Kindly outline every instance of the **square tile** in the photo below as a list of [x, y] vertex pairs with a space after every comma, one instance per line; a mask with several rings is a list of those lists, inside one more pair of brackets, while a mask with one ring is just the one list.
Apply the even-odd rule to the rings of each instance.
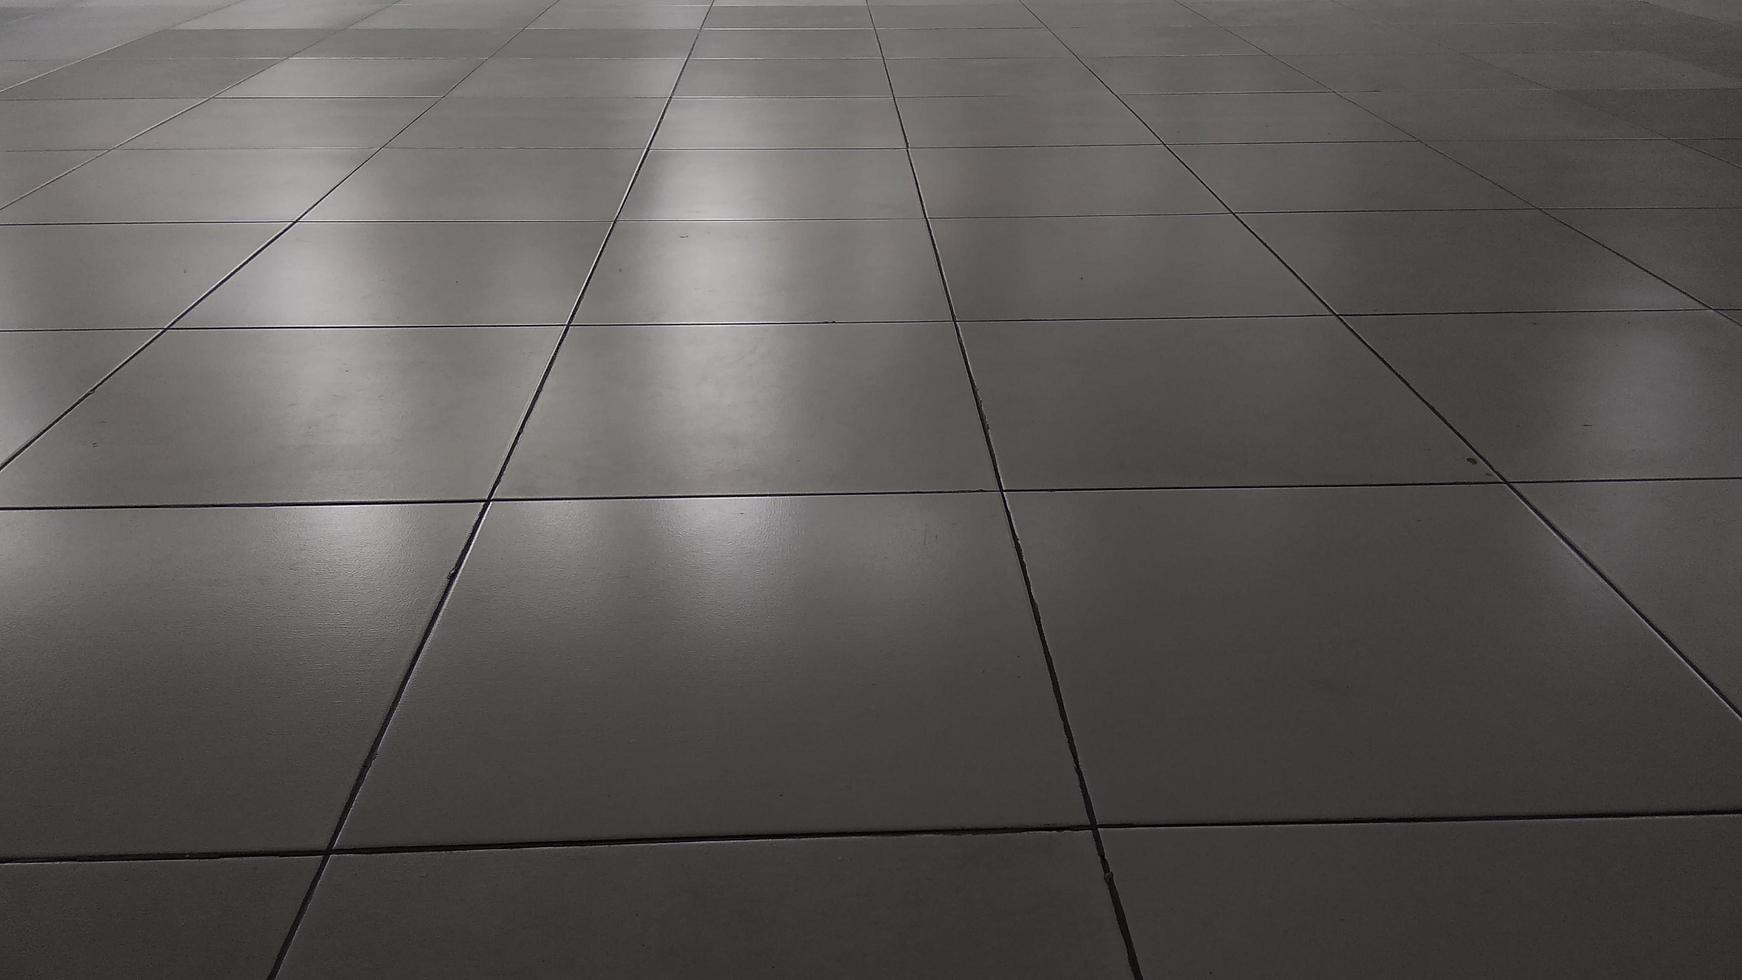
[[878, 30], [911, 29], [986, 29], [1039, 28], [1043, 25], [1024, 4], [1012, 2], [876, 5], [870, 9]]
[[579, 307], [577, 324], [796, 322], [949, 320], [950, 313], [925, 223], [918, 220], [793, 221], [643, 221], [619, 223], [613, 233]]
[[1255, 54], [1216, 56], [1123, 57], [1091, 59], [1088, 64], [1108, 87], [1120, 95], [1142, 94], [1251, 93], [1319, 91], [1323, 86], [1276, 59]]
[[843, 6], [809, 5], [734, 6], [715, 4], [707, 8], [705, 21], [701, 26], [711, 29], [836, 29], [869, 28], [874, 26], [867, 7], [859, 5]]
[[987, 58], [901, 59], [887, 62], [886, 67], [896, 95], [902, 96], [1067, 95], [1101, 96], [1107, 91], [1093, 73], [1074, 57], [1041, 59], [1013, 58]]
[[1428, 91], [1352, 92], [1348, 97], [1382, 119], [1422, 140], [1631, 139], [1653, 136], [1650, 131], [1583, 104], [1557, 92], [1532, 90], [1478, 90]]
[[[721, 976], [872, 978], [1053, 976], [1108, 980], [1129, 974], [1092, 840], [1081, 832], [689, 843], [408, 855], [340, 856], [330, 864], [284, 967], [285, 980], [359, 980], [406, 969], [429, 980], [457, 980], [475, 971], [529, 976], [543, 970], [571, 976], [657, 977], [691, 974], [701, 965]], [[700, 895], [732, 894], [731, 903], [699, 901]], [[496, 928], [504, 914], [520, 925], [510, 931]]]
[[152, 225], [0, 226], [0, 329], [25, 330], [111, 328], [157, 328], [167, 326], [277, 233], [281, 224], [156, 224]]
[[1742, 86], [1742, 80], [1713, 72], [1647, 51], [1540, 51], [1515, 53], [1489, 53], [1479, 56], [1485, 61], [1541, 84], [1558, 89], [1704, 89]]
[[1742, 775], [1732, 763], [1742, 741], [1736, 717], [1638, 617], [1505, 487], [1437, 486], [1012, 495], [1011, 504], [1098, 817], [1109, 822], [1213, 823], [1674, 811], [1731, 808], [1742, 793]]
[[77, 167], [95, 156], [92, 151], [15, 151], [0, 153], [0, 207], [20, 198]]
[[106, 154], [0, 211], [0, 221], [15, 223], [79, 223], [181, 221], [247, 221], [294, 220], [360, 165], [370, 153], [365, 149], [314, 149], [119, 150]]
[[1345, 314], [1575, 310], [1687, 309], [1693, 301], [1605, 249], [1541, 213], [1522, 211], [1436, 211], [1428, 212], [1256, 214], [1247, 217], [1248, 224], [1337, 312]]
[[317, 857], [86, 863], [14, 864], [0, 867], [0, 912], [9, 926], [0, 939], [0, 970], [11, 976], [173, 976], [190, 980], [215, 980], [268, 974], [319, 862]]
[[384, 97], [439, 97], [446, 94], [481, 63], [476, 59], [388, 59], [300, 58], [281, 62], [223, 93], [225, 97], [243, 98]]
[[92, 59], [79, 62], [0, 92], [0, 99], [28, 99], [59, 100], [152, 98], [157, 99], [198, 99], [210, 97], [269, 67], [272, 62], [255, 59], [184, 59], [172, 61], [131, 61]]
[[1168, 148], [1160, 146], [1069, 146], [1061, 147], [992, 147], [913, 150], [912, 157], [925, 196], [927, 212], [934, 217], [983, 217], [1219, 213], [1226, 210]]
[[502, 58], [490, 58], [455, 88], [453, 94], [457, 97], [643, 97], [663, 99], [670, 95], [683, 66], [683, 59], [598, 59]]
[[0, 462], [7, 459], [76, 402], [84, 394], [152, 337], [152, 331], [54, 331], [0, 332]]
[[453, 2], [400, 2], [391, 4], [351, 25], [356, 29], [465, 29], [482, 30], [495, 29], [518, 30], [530, 26], [550, 5], [549, 0], [493, 0], [489, 3], [481, 4], [467, 0], [453, 0]]
[[453, 325], [558, 324], [565, 322], [608, 228], [606, 222], [487, 223], [320, 223], [296, 225], [180, 320], [183, 326]]
[[1510, 480], [1538, 480], [1742, 476], [1742, 333], [1715, 312], [1367, 318], [1355, 321], [1356, 329]]
[[1174, 152], [1235, 211], [1329, 211], [1523, 208], [1527, 205], [1504, 190], [1422, 144], [1411, 142], [1336, 143], [1276, 143], [1179, 146]]
[[627, 219], [917, 218], [923, 216], [908, 155], [899, 149], [878, 150], [654, 150], [642, 165], [622, 215]]
[[1742, 169], [1669, 140], [1585, 140], [1577, 141], [1450, 142], [1435, 144], [1440, 151], [1538, 206], [1550, 208], [1715, 207], [1742, 206]]
[[477, 97], [444, 99], [392, 141], [392, 147], [465, 148], [646, 148], [665, 107], [664, 98], [557, 98]]
[[[874, 97], [889, 98], [891, 90], [884, 62], [868, 59], [718, 59], [714, 60], [691, 60], [685, 65], [677, 86], [677, 94], [682, 97], [706, 96], [797, 97], [822, 98]], [[797, 9], [836, 9], [832, 8], [792, 8]]]
[[1581, 91], [1568, 93], [1574, 98], [1611, 115], [1665, 136], [1676, 138], [1742, 138], [1742, 89], [1707, 89], [1703, 90], [1639, 90]]
[[881, 30], [879, 35], [883, 56], [888, 59], [1009, 58], [1069, 58], [1073, 53], [1049, 30], [1034, 28], [957, 30], [945, 29]]
[[580, 328], [570, 333], [522, 437], [501, 489], [502, 496], [642, 496], [996, 489], [975, 401], [950, 324], [896, 324], [757, 324], [706, 326]]
[[[1048, 28], [1099, 27], [1132, 26], [1137, 27], [1202, 26], [1210, 22], [1200, 13], [1181, 4], [1162, 0], [1146, 0], [1146, 2], [1085, 3], [1075, 2], [1024, 3]], [[1249, 5], [1249, 0], [1240, 0], [1243, 6]], [[1193, 6], [1204, 6], [1201, 1]]]
[[0, 501], [8, 505], [140, 505], [456, 499], [486, 496], [557, 340], [557, 327], [484, 329], [177, 331], [160, 338], [0, 473]]
[[380, 147], [432, 105], [432, 99], [406, 98], [399, 99], [337, 98], [333, 99], [224, 99], [208, 101], [127, 143], [127, 149], [178, 149]]
[[1730, 926], [1742, 913], [1733, 882], [1741, 871], [1742, 818], [1729, 816], [1667, 819], [1566, 820], [1135, 830], [1109, 831], [1105, 842], [1144, 970], [1162, 976], [1288, 976], [1309, 980], [1406, 975], [1431, 980], [1471, 977], [1677, 976], [1716, 979], [1742, 971], [1742, 946]]
[[549, 221], [610, 220], [616, 216], [642, 155], [638, 149], [390, 149], [380, 151], [323, 200], [307, 217], [312, 221]]
[[741, 98], [685, 98], [672, 101], [652, 145], [663, 148], [868, 148], [903, 146], [901, 123], [893, 99]]
[[894, 829], [1069, 825], [1085, 816], [1002, 505], [996, 493], [497, 503], [493, 505], [340, 837], [346, 845], [702, 836]]
[[350, 29], [338, 32], [301, 52], [301, 56], [313, 58], [380, 58], [403, 59], [453, 58], [486, 58], [515, 37], [515, 29], [376, 29], [372, 30]]
[[965, 320], [1137, 318], [1184, 316], [1253, 316], [1324, 313], [1324, 309], [1282, 264], [1233, 217], [1224, 214], [1132, 217], [942, 219], [932, 223], [957, 315]]
[[0, 102], [0, 151], [41, 150], [107, 150], [119, 145], [196, 104], [194, 100], [117, 99], [113, 100], [61, 100]]
[[1650, 209], [1556, 211], [1556, 217], [1702, 302], [1721, 308], [1742, 307], [1742, 280], [1735, 274], [1742, 260], [1742, 209], [1656, 210]]
[[1116, 97], [1104, 91], [1099, 93], [974, 97], [902, 98], [899, 106], [909, 145], [916, 147], [953, 146], [1017, 146], [1157, 144], [1156, 136]]
[[316, 3], [311, 0], [292, 5], [276, 2], [243, 1], [181, 23], [176, 27], [189, 30], [327, 29], [335, 30], [347, 27], [387, 4]]
[[1128, 104], [1156, 134], [1168, 143], [1242, 143], [1407, 140], [1409, 136], [1334, 93], [1278, 93], [1143, 95], [1127, 97]]
[[1344, 22], [1316, 25], [1253, 25], [1235, 27], [1234, 33], [1257, 48], [1277, 56], [1303, 54], [1393, 54], [1438, 51], [1438, 40], [1385, 24], [1350, 25]]
[[861, 29], [734, 29], [702, 31], [691, 56], [696, 59], [737, 58], [833, 59], [880, 58], [878, 38], [874, 31]]
[[579, 58], [683, 58], [688, 56], [697, 39], [697, 31], [677, 29], [578, 29], [574, 30], [542, 30], [522, 32], [499, 50], [499, 56], [510, 58], [543, 57]]
[[[10, 629], [3, 657], [8, 677], [0, 723], [9, 751], [1, 764], [9, 790], [0, 808], [0, 851], [11, 857], [324, 848], [477, 513], [475, 504], [414, 507], [246, 508], [9, 511], [0, 513], [4, 587], [0, 602]], [[80, 613], [66, 614], [73, 595]]]
[[1414, 51], [1400, 54], [1292, 54], [1283, 56], [1283, 61], [1334, 90], [1342, 92], [1375, 91], [1514, 89], [1534, 89], [1536, 84], [1515, 74], [1462, 54]]
[[962, 328], [1005, 486], [1013, 489], [1445, 482], [1493, 479], [1486, 469], [1474, 463], [1466, 446], [1334, 318], [969, 323]]
[[172, 29], [158, 32], [109, 50], [98, 57], [103, 60], [124, 59], [185, 59], [240, 58], [272, 59], [289, 57], [328, 37], [333, 32], [321, 29], [262, 29], [200, 30]]
[[68, 63], [64, 60], [0, 60], [0, 89], [16, 85], [57, 69]]
[[1199, 56], [1260, 54], [1259, 50], [1229, 31], [1210, 24], [1153, 26], [1116, 25], [1056, 29], [1056, 34], [1074, 53], [1083, 58], [1098, 58], [1128, 56]]
[[1742, 652], [1733, 641], [1742, 629], [1742, 609], [1733, 600], [1742, 581], [1742, 481], [1724, 480], [1534, 484], [1521, 488], [1527, 498], [1570, 540], [1735, 704], [1742, 699]]

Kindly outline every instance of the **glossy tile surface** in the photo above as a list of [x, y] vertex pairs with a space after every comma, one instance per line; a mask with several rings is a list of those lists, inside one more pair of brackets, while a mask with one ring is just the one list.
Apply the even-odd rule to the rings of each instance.
[[1742, 668], [1736, 656], [1742, 421], [1742, 14], [1727, 0], [0, 0], [0, 977], [1034, 978], [1219, 976], [1708, 977], [1736, 974], [1722, 833], [1692, 833], [1688, 813], [1742, 814]]

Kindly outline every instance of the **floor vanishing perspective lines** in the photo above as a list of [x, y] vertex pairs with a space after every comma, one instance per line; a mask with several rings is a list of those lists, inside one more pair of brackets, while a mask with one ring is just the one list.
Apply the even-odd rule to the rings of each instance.
[[1742, 975], [1742, 143], [1742, 1], [1711, 0], [0, 0], [0, 977], [158, 980], [1308, 978], [1727, 980]]

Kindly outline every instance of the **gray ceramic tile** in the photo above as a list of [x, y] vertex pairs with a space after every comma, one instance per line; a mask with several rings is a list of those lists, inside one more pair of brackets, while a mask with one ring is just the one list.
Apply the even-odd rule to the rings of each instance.
[[10, 87], [61, 67], [67, 62], [60, 60], [9, 60], [0, 62], [0, 88]]
[[651, 152], [640, 170], [622, 216], [634, 219], [910, 218], [923, 216], [908, 157], [902, 150], [659, 150]]
[[1143, 95], [1126, 97], [1127, 104], [1165, 141], [1172, 143], [1211, 143], [1361, 141], [1406, 140], [1409, 136], [1333, 92]]
[[531, 29], [692, 29], [701, 28], [710, 10], [707, 4], [645, 4], [625, 5], [598, 3], [571, 3], [559, 0], [547, 8], [529, 25]]
[[243, 1], [176, 25], [184, 29], [230, 29], [247, 30], [270, 29], [337, 29], [347, 27], [388, 4], [378, 2], [364, 3], [326, 3], [309, 0], [296, 4]]
[[479, 97], [444, 99], [392, 141], [394, 147], [558, 148], [565, 147], [620, 148], [646, 148], [665, 107], [664, 98], [557, 98]]
[[[1092, 841], [1083, 833], [1052, 833], [699, 843], [338, 858], [329, 866], [282, 974], [288, 980], [374, 978], [405, 970], [430, 980], [457, 980], [480, 971], [505, 975], [655, 977], [696, 974], [853, 980], [894, 977], [1066, 977], [1107, 980], [1129, 975]], [[504, 914], [520, 925], [509, 931], [492, 927]], [[730, 893], [729, 904], [703, 898]]]
[[925, 196], [927, 212], [934, 217], [1048, 216], [1193, 213], [1216, 213], [1226, 210], [1165, 146], [1091, 146], [1087, 147], [1021, 147], [922, 149], [913, 151], [912, 158]]
[[1537, 206], [1563, 208], [1705, 207], [1742, 206], [1742, 169], [1669, 140], [1584, 140], [1574, 141], [1447, 142], [1435, 145], [1443, 152]]
[[967, 320], [1056, 319], [1120, 317], [1245, 316], [1323, 313], [1323, 307], [1235, 218], [1223, 214], [1141, 217], [944, 219], [932, 222], [958, 317]]
[[15, 330], [69, 329], [166, 326], [281, 230], [277, 224], [175, 225], [0, 226], [0, 328]]
[[1145, 972], [1165, 976], [1286, 976], [1310, 980], [1407, 975], [1425, 980], [1456, 980], [1476, 976], [1571, 980], [1603, 976], [1673, 976], [1697, 980], [1721, 980], [1742, 971], [1742, 944], [1731, 925], [1742, 913], [1734, 883], [1741, 871], [1742, 817], [1134, 830], [1109, 832], [1105, 842]]
[[1154, 144], [1158, 140], [1117, 97], [1104, 91], [1096, 93], [977, 97], [901, 98], [901, 117], [910, 146], [1024, 146]]
[[1282, 56], [1283, 61], [1336, 91], [1393, 91], [1416, 90], [1525, 89], [1536, 88], [1536, 84], [1513, 73], [1462, 54], [1416, 51], [1402, 54], [1294, 54]]
[[1255, 47], [1278, 56], [1302, 54], [1395, 54], [1439, 51], [1439, 45], [1435, 39], [1384, 24], [1357, 25], [1343, 24], [1327, 24], [1318, 26], [1280, 25], [1243, 26], [1234, 28], [1235, 33]]
[[1439, 317], [1360, 318], [1355, 328], [1509, 479], [1532, 480], [1742, 476], [1742, 332], [1715, 312]]
[[1546, 51], [1523, 53], [1490, 53], [1479, 56], [1485, 61], [1541, 84], [1558, 89], [1703, 89], [1742, 86], [1742, 80], [1702, 69], [1693, 65], [1646, 51]]
[[1377, 142], [1369, 143], [1294, 143], [1179, 146], [1175, 152], [1235, 211], [1326, 211], [1519, 208], [1526, 205], [1515, 197], [1422, 144], [1411, 142]]
[[879, 58], [878, 38], [874, 31], [862, 29], [767, 29], [703, 30], [692, 54], [695, 59], [738, 58], [836, 59]]
[[[9, 627], [0, 732], [6, 736], [6, 800], [0, 804], [0, 852], [15, 856], [324, 848], [476, 515], [476, 505], [428, 505], [415, 507], [255, 508], [16, 511], [1, 513], [0, 604]], [[74, 595], [81, 613], [65, 614]]]
[[208, 101], [127, 143], [127, 149], [171, 149], [380, 147], [434, 103], [429, 99], [392, 99], [340, 98], [336, 99], [225, 99]]
[[378, 58], [401, 59], [457, 58], [486, 58], [504, 46], [516, 35], [513, 29], [382, 29], [368, 30], [352, 29], [338, 32], [301, 52], [299, 56], [313, 58]]
[[486, 495], [538, 380], [556, 344], [557, 327], [485, 329], [178, 331], [159, 339], [0, 473], [0, 500], [10, 505], [70, 504], [111, 505], [451, 499]]
[[951, 59], [905, 59], [886, 62], [888, 74], [897, 96], [1074, 95], [1100, 96], [1106, 91], [1099, 80], [1075, 58], [1025, 59], [992, 58], [986, 59], [955, 58]]
[[1023, 4], [1010, 2], [996, 3], [965, 3], [881, 5], [872, 8], [873, 19], [879, 30], [908, 29], [982, 29], [1041, 28], [1041, 23]]
[[0, 332], [0, 460], [8, 457], [74, 404], [76, 400], [152, 336], [150, 331], [40, 331], [32, 332]]
[[1352, 92], [1348, 97], [1374, 114], [1418, 138], [1428, 140], [1603, 139], [1631, 139], [1652, 136], [1648, 130], [1551, 91], [1523, 90], [1459, 90], [1447, 91]]
[[1057, 29], [1056, 34], [1076, 54], [1085, 58], [1176, 55], [1181, 56], [1242, 55], [1259, 54], [1258, 49], [1227, 30], [1208, 24], [1186, 26], [1166, 25], [1156, 27], [1127, 25], [1099, 26]]
[[1102, 821], [1191, 823], [1634, 812], [1734, 808], [1742, 787], [1733, 759], [1742, 748], [1742, 726], [1728, 707], [1506, 488], [1477, 486], [1018, 494], [1010, 500], [1090, 791]]
[[281, 58], [291, 56], [328, 37], [331, 31], [317, 29], [285, 29], [195, 30], [173, 29], [155, 33], [105, 52], [99, 58], [107, 59]]
[[407, 149], [389, 148], [374, 156], [308, 214], [311, 221], [561, 221], [613, 219], [621, 205], [642, 153], [636, 149]]
[[1444, 211], [1367, 213], [1255, 214], [1245, 220], [1337, 313], [1503, 312], [1507, 311], [1685, 309], [1695, 305], [1692, 300], [1549, 217], [1526, 211]]
[[1581, 91], [1570, 94], [1579, 101], [1662, 135], [1677, 138], [1727, 138], [1742, 137], [1742, 91], [1735, 89], [1693, 90]]
[[1333, 318], [971, 323], [962, 328], [1006, 488], [1207, 486], [1462, 481], [1492, 479], [1456, 437], [1348, 331]]
[[704, 26], [710, 29], [837, 29], [868, 28], [874, 25], [867, 9], [858, 5], [844, 6], [810, 5], [730, 6], [716, 4], [707, 8]]
[[901, 125], [893, 99], [735, 98], [688, 98], [673, 100], [654, 139], [654, 147], [671, 148], [858, 148], [899, 147], [903, 145]]
[[671, 94], [683, 64], [682, 59], [588, 59], [490, 58], [453, 90], [455, 96], [552, 97], [646, 97], [663, 99]]
[[198, 99], [214, 95], [270, 66], [270, 61], [254, 59], [186, 59], [171, 61], [114, 61], [97, 59], [83, 61], [0, 92], [0, 99]]
[[[1137, 27], [1200, 26], [1210, 23], [1199, 12], [1176, 3], [1148, 0], [1148, 2], [1083, 3], [1073, 2], [1024, 3], [1049, 28], [1133, 26]], [[1244, 5], [1250, 0], [1240, 0]]]
[[1124, 95], [1139, 94], [1246, 93], [1318, 91], [1323, 86], [1279, 61], [1264, 55], [1229, 55], [1221, 56], [1124, 57], [1092, 59], [1088, 64], [1113, 92]]
[[[891, 93], [888, 75], [882, 62], [869, 59], [746, 59], [742, 60], [692, 60], [685, 65], [677, 87], [678, 96], [808, 97], [813, 98], [889, 97]], [[793, 9], [834, 9], [836, 8], [800, 8]]]
[[9, 925], [0, 939], [0, 972], [16, 977], [174, 976], [186, 980], [222, 980], [242, 976], [266, 976], [317, 867], [318, 857], [98, 863], [17, 864], [0, 867], [0, 915]]
[[1736, 272], [1742, 265], [1742, 210], [1586, 210], [1554, 212], [1557, 217], [1702, 302], [1721, 308], [1742, 307], [1742, 279]]
[[0, 206], [18, 199], [94, 157], [92, 151], [18, 151], [14, 152], [0, 152]]
[[579, 308], [576, 322], [596, 324], [743, 322], [782, 321], [798, 322], [920, 320], [948, 320], [950, 313], [924, 222], [913, 220], [840, 221], [628, 222], [617, 225]]
[[1733, 641], [1742, 631], [1742, 607], [1733, 601], [1742, 581], [1742, 482], [1701, 480], [1630, 483], [1549, 484], [1522, 487], [1524, 493], [1734, 703], [1742, 699], [1742, 652]]
[[563, 323], [567, 318], [609, 224], [600, 222], [539, 223], [397, 223], [297, 225], [185, 316], [181, 323], [196, 326], [306, 325], [413, 325]]
[[367, 149], [204, 149], [200, 150], [118, 150], [100, 157], [1, 211], [0, 221], [70, 223], [188, 221], [259, 221], [296, 219], [368, 157]]
[[119, 145], [195, 104], [194, 100], [119, 99], [115, 100], [64, 100], [0, 102], [0, 150], [106, 150]]
[[570, 334], [521, 440], [500, 492], [507, 496], [639, 496], [991, 489], [996, 487], [971, 389], [950, 324], [771, 324], [691, 327], [607, 327], [578, 329]]
[[223, 93], [227, 97], [298, 97], [440, 97], [480, 64], [477, 59], [389, 59], [301, 58], [281, 62]]
[[961, 30], [947, 29], [879, 30], [883, 56], [888, 59], [1009, 58], [1070, 58], [1072, 53], [1052, 32], [1039, 27], [1030, 28]]
[[493, 505], [340, 838], [351, 845], [468, 840], [499, 841], [957, 827], [1047, 826], [1080, 822], [1082, 805], [1002, 507], [995, 494], [523, 502]]
[[697, 38], [697, 31], [676, 29], [583, 29], [579, 30], [543, 30], [523, 32], [503, 46], [498, 54], [503, 57], [622, 58], [682, 58], [688, 55]]
[[459, 0], [451, 2], [400, 2], [384, 7], [351, 26], [360, 29], [464, 29], [480, 30], [497, 29], [516, 30], [528, 27], [550, 6], [549, 0], [497, 0], [484, 4]]

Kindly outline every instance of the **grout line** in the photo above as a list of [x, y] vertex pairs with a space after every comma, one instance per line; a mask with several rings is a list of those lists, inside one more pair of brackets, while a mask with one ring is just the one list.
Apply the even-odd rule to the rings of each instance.
[[[936, 240], [898, 99], [893, 99], [894, 106], [915, 191], [925, 223], [941, 289], [949, 309], [961, 362], [975, 406], [1005, 519], [1046, 670], [1063, 735], [1069, 751], [1091, 837], [1131, 975], [1136, 980], [1143, 980], [1142, 966], [1097, 819], [1053, 655], [1047, 639], [1032, 580], [1003, 481], [990, 426], [949, 287], [944, 263]], [[887, 82], [894, 91], [887, 56], [882, 59]], [[881, 57], [883, 53], [881, 33], [873, 28]]]

